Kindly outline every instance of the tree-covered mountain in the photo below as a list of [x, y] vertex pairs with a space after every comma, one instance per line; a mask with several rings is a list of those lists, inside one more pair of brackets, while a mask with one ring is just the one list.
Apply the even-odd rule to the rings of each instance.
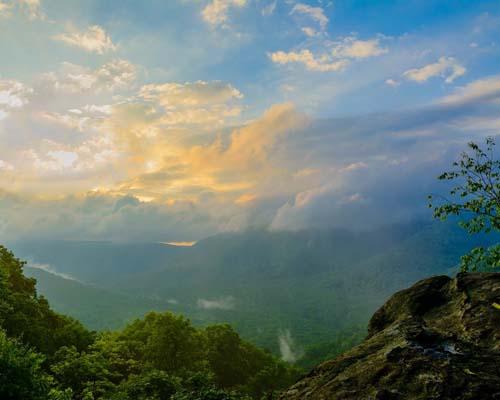
[[78, 283], [50, 276], [40, 271], [31, 270], [40, 280], [40, 289], [54, 304], [57, 309], [77, 317], [95, 329], [122, 326], [133, 317], [143, 315], [148, 309], [171, 310], [185, 314], [198, 326], [221, 322], [231, 323], [244, 337], [290, 359], [303, 357], [304, 365], [311, 365], [321, 347], [327, 354], [350, 346], [362, 337], [368, 317], [394, 292], [425, 276], [453, 272], [462, 254], [487, 239], [483, 237], [470, 236], [453, 224], [419, 222], [403, 225], [389, 226], [366, 232], [353, 232], [345, 230], [323, 230], [292, 232], [253, 231], [217, 235], [201, 241], [192, 247], [181, 248], [160, 244], [143, 244], [57, 241], [16, 243], [14, 247], [19, 254], [35, 263], [47, 264], [57, 272], [69, 275], [83, 283]]
[[202, 329], [196, 328], [184, 317], [167, 312], [161, 313], [150, 312], [142, 319], [136, 319], [119, 331], [95, 333], [88, 330], [77, 321], [53, 311], [44, 297], [39, 295], [35, 288], [36, 281], [23, 275], [24, 264], [4, 247], [0, 245], [0, 399], [5, 400], [186, 400], [190, 399], [239, 400], [259, 399], [287, 386], [297, 378], [299, 370], [245, 341], [228, 325], [221, 324], [209, 326]]

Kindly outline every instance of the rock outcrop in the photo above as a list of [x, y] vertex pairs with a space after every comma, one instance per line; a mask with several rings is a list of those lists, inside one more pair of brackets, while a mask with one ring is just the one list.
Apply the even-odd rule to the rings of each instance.
[[344, 400], [446, 399], [453, 400], [468, 399], [483, 400], [500, 398], [500, 273], [459, 274], [454, 280], [446, 276], [438, 276], [422, 280], [410, 288], [396, 293], [373, 316], [369, 324], [367, 338], [358, 346], [333, 360], [322, 363], [296, 384], [282, 394], [281, 400], [315, 399]]

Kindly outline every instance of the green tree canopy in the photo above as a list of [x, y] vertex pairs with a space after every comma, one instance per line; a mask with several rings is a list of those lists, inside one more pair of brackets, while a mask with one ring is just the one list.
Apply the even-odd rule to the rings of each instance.
[[[450, 181], [455, 184], [450, 191], [450, 197], [436, 196], [429, 196], [430, 202], [429, 206], [434, 209], [434, 217], [444, 220], [451, 216], [457, 216], [461, 218], [460, 225], [471, 234], [483, 232], [487, 233], [500, 231], [500, 161], [495, 156], [495, 138], [487, 138], [484, 150], [474, 142], [468, 143], [468, 150], [462, 153], [459, 160], [453, 163], [453, 169], [440, 175], [438, 179], [445, 181]], [[461, 264], [461, 271], [491, 269], [500, 268], [500, 243], [487, 248], [478, 247], [462, 257]]]

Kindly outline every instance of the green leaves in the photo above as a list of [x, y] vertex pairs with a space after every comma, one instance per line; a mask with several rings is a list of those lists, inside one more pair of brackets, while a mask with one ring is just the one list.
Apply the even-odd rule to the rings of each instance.
[[[459, 161], [453, 163], [454, 169], [439, 175], [438, 180], [458, 182], [450, 191], [451, 198], [438, 196], [438, 205], [434, 205], [435, 196], [429, 196], [429, 207], [434, 209], [434, 217], [444, 220], [451, 216], [458, 216], [464, 218], [458, 223], [471, 234], [483, 232], [500, 231], [500, 160], [494, 159], [494, 152], [495, 142], [493, 138], [486, 138], [486, 150], [481, 149], [478, 144], [471, 141], [468, 145], [469, 151], [462, 153]], [[493, 269], [500, 268], [500, 255], [499, 246], [493, 246], [487, 249], [477, 248], [470, 253], [462, 257], [461, 264], [461, 271], [471, 271]]]
[[124, 330], [96, 335], [88, 331], [77, 321], [53, 312], [44, 298], [37, 295], [34, 280], [26, 278], [23, 273], [23, 263], [0, 245], [0, 343], [0, 399], [69, 400], [181, 400], [185, 399], [214, 400], [245, 400], [270, 394], [293, 383], [300, 371], [241, 339], [237, 332], [228, 325], [217, 325], [196, 329], [187, 318], [169, 313], [150, 313], [128, 325]]
[[483, 271], [500, 268], [500, 244], [488, 247], [489, 248], [478, 247], [474, 249], [469, 253], [461, 257], [461, 272], [474, 271]]
[[42, 370], [43, 356], [37, 353], [15, 340], [8, 338], [4, 331], [0, 330], [0, 399], [19, 399], [46, 400], [52, 383], [51, 378]]

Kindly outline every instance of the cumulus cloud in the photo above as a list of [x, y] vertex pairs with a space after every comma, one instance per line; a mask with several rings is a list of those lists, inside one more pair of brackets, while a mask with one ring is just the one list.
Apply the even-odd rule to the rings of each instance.
[[79, 31], [72, 27], [69, 27], [67, 32], [59, 34], [53, 37], [56, 40], [61, 41], [71, 46], [78, 47], [89, 52], [94, 52], [98, 54], [102, 54], [116, 50], [116, 46], [112, 41], [110, 37], [102, 27], [94, 25], [83, 31]]
[[0, 1], [0, 17], [6, 17], [11, 15], [11, 13], [12, 5], [3, 1]]
[[[0, 122], [0, 183], [11, 192], [0, 195], [0, 224], [3, 236], [170, 241], [192, 241], [219, 232], [255, 226], [285, 229], [338, 226], [356, 227], [398, 221], [412, 216], [426, 204], [425, 196], [432, 189], [428, 185], [471, 138], [471, 124], [479, 128], [473, 133], [479, 137], [497, 126], [500, 90], [498, 77], [484, 78], [457, 89], [450, 95], [426, 107], [413, 110], [327, 120], [315, 120], [297, 111], [292, 104], [275, 105], [254, 120], [232, 127], [214, 123], [191, 125], [187, 122], [173, 123], [175, 113], [233, 109], [241, 100], [242, 94], [230, 84], [221, 82], [167, 82], [130, 89], [130, 84], [117, 83], [112, 74], [97, 73], [104, 68], [90, 69], [71, 65], [34, 85], [34, 91], [12, 81], [2, 82], [1, 107], [11, 113]], [[114, 97], [123, 86], [127, 96]], [[488, 101], [488, 107], [476, 107]]]
[[319, 7], [315, 7], [301, 3], [297, 3], [291, 10], [290, 14], [301, 14], [306, 16], [318, 23], [321, 30], [325, 30], [329, 21], [328, 17], [325, 14], [323, 8]]
[[442, 57], [435, 63], [429, 64], [420, 68], [411, 69], [402, 74], [408, 79], [420, 83], [425, 82], [431, 78], [438, 76], [443, 77], [446, 83], [452, 83], [453, 81], [466, 73], [466, 68], [461, 65], [454, 57]]
[[158, 101], [167, 108], [175, 108], [180, 105], [185, 106], [194, 106], [211, 104], [216, 103], [222, 103], [234, 99], [240, 99], [244, 96], [231, 85], [220, 81], [204, 82], [206, 81], [196, 81], [198, 82], [178, 83], [171, 83], [147, 85], [142, 87], [140, 94], [144, 99], [153, 99]]
[[391, 79], [386, 79], [385, 82], [387, 85], [392, 87], [396, 87], [400, 85], [400, 82], [394, 79], [390, 78]]
[[17, 9], [19, 12], [31, 20], [41, 19], [41, 20], [45, 19], [45, 16], [41, 9], [41, 5], [40, 0], [17, 0], [5, 1], [1, 0], [0, 3], [0, 17], [10, 17], [13, 15], [13, 11]]
[[201, 298], [197, 300], [197, 304], [198, 308], [209, 310], [231, 310], [235, 308], [235, 298], [231, 296], [221, 297], [222, 298], [214, 299], [210, 300]]
[[[268, 55], [272, 62], [283, 65], [288, 64], [301, 64], [305, 66], [307, 70], [312, 71], [324, 72], [341, 71], [345, 69], [353, 60], [358, 60], [382, 55], [388, 52], [388, 49], [381, 47], [379, 38], [364, 40], [360, 40], [353, 36], [345, 38], [339, 42], [325, 43], [326, 50], [322, 54], [315, 55], [308, 49], [303, 49], [299, 51], [293, 51], [287, 52], [281, 51], [273, 52]], [[301, 28], [307, 36], [314, 37], [319, 33], [310, 27]]]
[[0, 159], [0, 170], [9, 171], [15, 170], [14, 169], [13, 165], [5, 161]]
[[36, 19], [43, 19], [46, 17], [45, 16], [41, 10], [41, 4], [40, 0], [17, 0], [18, 4], [23, 11], [28, 17], [28, 18], [33, 20]]
[[245, 7], [247, 4], [247, 0], [210, 0], [210, 2], [203, 8], [202, 12], [202, 16], [205, 22], [206, 22], [213, 27], [221, 26], [225, 26], [228, 20], [229, 16], [229, 10], [234, 7], [239, 8]]
[[18, 108], [23, 106], [28, 102], [27, 98], [30, 93], [32, 93], [32, 89], [28, 88], [20, 82], [11, 80], [0, 80], [0, 106], [8, 108]]
[[48, 73], [43, 75], [42, 81], [48, 84], [58, 91], [77, 93], [106, 90], [110, 91], [122, 88], [127, 88], [136, 79], [136, 67], [132, 64], [125, 60], [115, 59], [95, 69], [91, 69], [87, 67], [66, 62], [62, 63], [60, 70], [56, 72]]
[[349, 63], [345, 60], [332, 60], [330, 56], [325, 54], [316, 57], [310, 50], [304, 49], [298, 52], [294, 51], [289, 52], [279, 51], [268, 54], [273, 63], [284, 65], [289, 64], [303, 64], [308, 70], [313, 71], [325, 72], [340, 71], [344, 69]]
[[0, 80], [0, 120], [8, 116], [8, 113], [14, 109], [18, 109], [26, 105], [29, 101], [29, 99], [33, 92], [33, 89], [26, 86], [22, 83], [18, 81], [10, 80]]
[[387, 48], [380, 47], [380, 39], [376, 38], [367, 40], [361, 40], [354, 37], [348, 37], [343, 39], [343, 41], [335, 45], [332, 52], [335, 57], [360, 59], [378, 56], [388, 52]]
[[304, 34], [309, 37], [314, 37], [318, 36], [319, 33], [313, 28], [311, 27], [302, 27], [301, 29]]
[[44, 239], [57, 238], [84, 240], [88, 239], [122, 241], [158, 241], [162, 239], [190, 238], [209, 235], [218, 231], [220, 220], [211, 216], [199, 206], [188, 202], [178, 202], [172, 205], [165, 202], [142, 202], [133, 197], [127, 196], [110, 195], [103, 193], [88, 193], [84, 195], [74, 195], [56, 199], [46, 199], [0, 191], [0, 241], [14, 240], [20, 238]]

